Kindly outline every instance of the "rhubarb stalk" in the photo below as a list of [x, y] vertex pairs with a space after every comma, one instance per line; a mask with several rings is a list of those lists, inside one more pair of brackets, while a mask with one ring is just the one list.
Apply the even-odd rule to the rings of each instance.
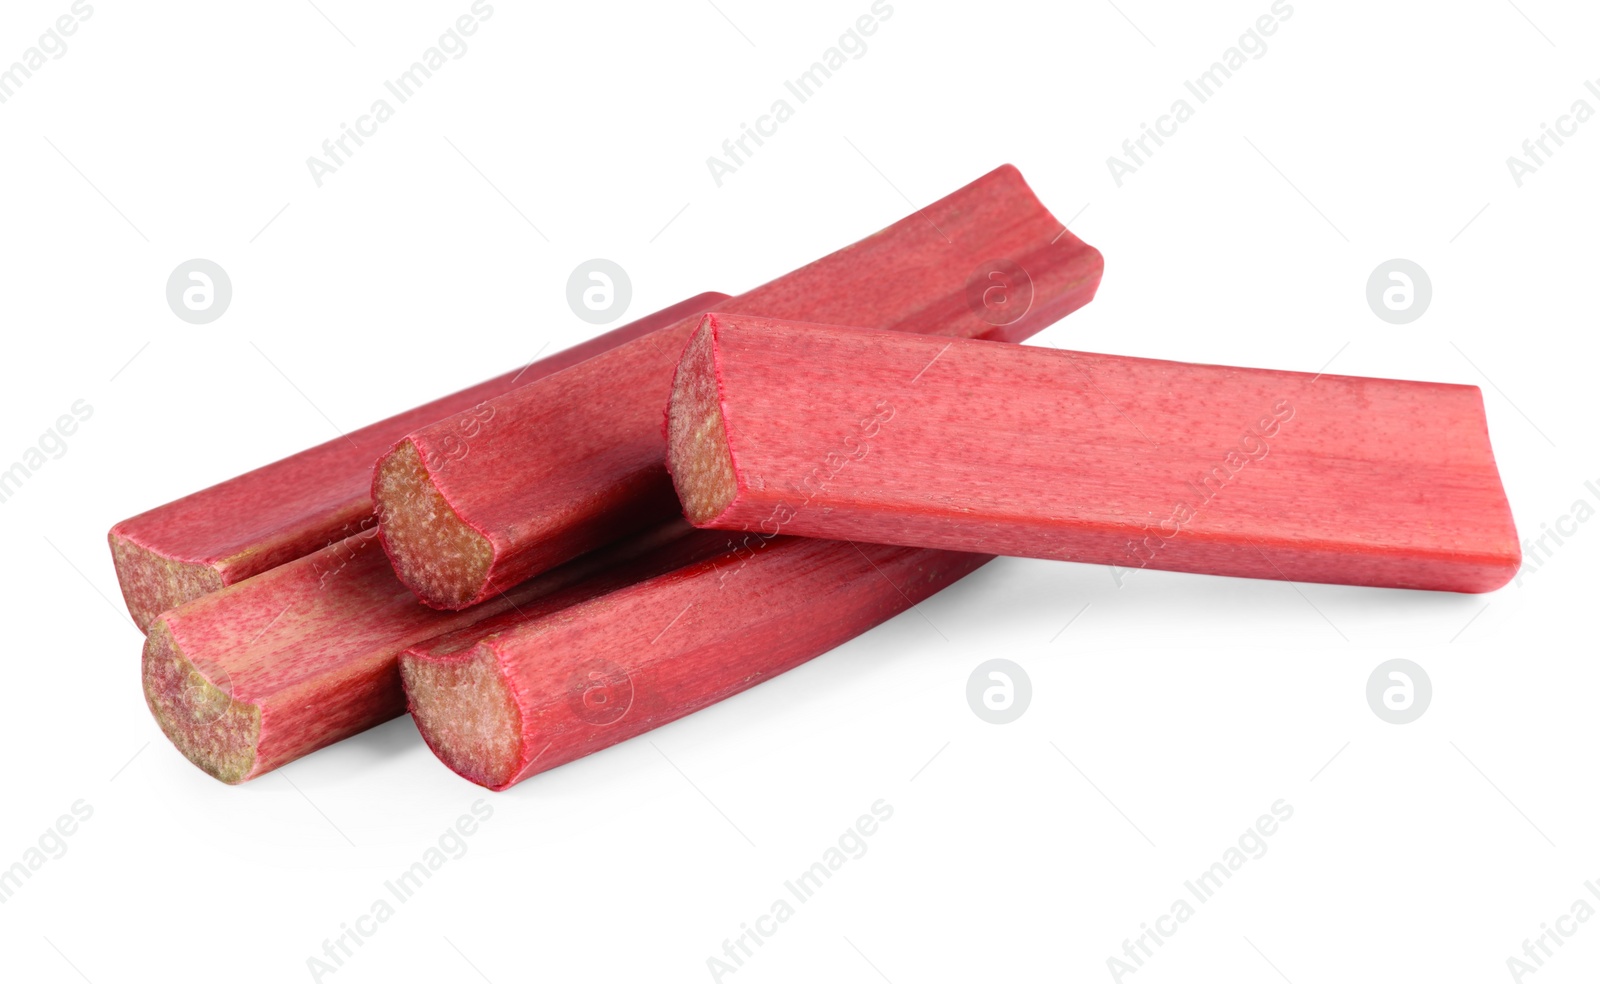
[[722, 548], [726, 536], [691, 531], [679, 521], [572, 563], [465, 612], [444, 613], [422, 606], [396, 579], [372, 529], [161, 614], [152, 626], [143, 651], [142, 677], [146, 701], [163, 732], [182, 754], [207, 773], [229, 784], [245, 781], [404, 713], [405, 705], [395, 658], [406, 647], [509, 611], [530, 616], [546, 613], [697, 560]]
[[[464, 608], [597, 546], [676, 514], [679, 508], [665, 467], [660, 426], [677, 359], [699, 319], [692, 317], [486, 403], [494, 415], [464, 456], [444, 452], [455, 432], [446, 424], [416, 430], [379, 462], [372, 480], [381, 536], [401, 579], [431, 606]], [[1016, 169], [1007, 165], [877, 234], [747, 293], [720, 303], [715, 309], [852, 324], [925, 334], [1015, 341], [1029, 336], [1090, 300], [1101, 278], [1101, 255], [1068, 232], [1036, 199]]]
[[109, 542], [123, 596], [136, 625], [144, 631], [161, 612], [326, 547], [372, 525], [371, 474], [374, 461], [397, 440], [417, 428], [440, 421], [438, 455], [459, 455], [474, 433], [491, 423], [477, 407], [490, 399], [705, 310], [728, 295], [707, 292], [517, 370], [332, 440], [118, 523], [110, 531]]
[[1237, 576], [1468, 592], [1488, 591], [1507, 583], [1521, 563], [1518, 539], [1491, 449], [1480, 391], [1472, 386], [1211, 366], [714, 314], [705, 316], [677, 371], [668, 418], [669, 465], [688, 519], [697, 526]]
[[428, 745], [451, 770], [495, 791], [645, 732], [731, 696], [813, 658], [926, 599], [991, 559], [985, 555], [789, 538], [752, 537], [731, 551], [567, 608], [555, 615], [507, 614], [463, 632], [408, 649], [401, 657], [401, 672], [411, 712]]

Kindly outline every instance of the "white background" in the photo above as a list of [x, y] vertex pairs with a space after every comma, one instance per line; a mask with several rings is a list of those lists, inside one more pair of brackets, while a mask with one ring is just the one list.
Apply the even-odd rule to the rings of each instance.
[[[1507, 961], [1597, 879], [1593, 619], [1600, 523], [1583, 524], [1535, 573], [1488, 597], [1141, 573], [1120, 587], [1105, 568], [1002, 559], [890, 624], [732, 701], [496, 796], [454, 777], [400, 720], [236, 789], [213, 782], [171, 750], [151, 721], [138, 688], [139, 635], [123, 615], [104, 534], [116, 520], [596, 334], [567, 310], [564, 283], [579, 261], [608, 256], [633, 276], [632, 318], [701, 290], [741, 291], [857, 239], [1009, 160], [1107, 262], [1100, 297], [1039, 340], [1092, 351], [1481, 385], [1503, 478], [1524, 538], [1570, 513], [1600, 476], [1593, 426], [1598, 119], [1585, 124], [1519, 189], [1505, 162], [1600, 79], [1599, 13], [1579, 2], [1295, 3], [1269, 44], [1119, 188], [1105, 164], [1268, 9], [1269, 0], [936, 4], [899, 0], [866, 47], [719, 188], [704, 163], [869, 10], [869, 1], [495, 5], [492, 19], [320, 189], [305, 164], [470, 6], [468, 2], [289, 1], [264, 5], [99, 3], [68, 46], [0, 107], [0, 279], [5, 345], [0, 462], [16, 461], [76, 399], [95, 412], [0, 511], [7, 658], [0, 735], [0, 868], [16, 860], [80, 799], [94, 814], [0, 911], [5, 978], [32, 981], [290, 981], [480, 797], [493, 819], [327, 981], [710, 980], [712, 957], [880, 798], [894, 817], [728, 981], [1109, 980], [1108, 962], [1279, 798], [1294, 817], [1130, 979], [1156, 981], [1508, 980]], [[179, 322], [163, 299], [167, 274], [192, 256], [214, 259], [232, 274], [233, 306], [211, 326]], [[1365, 304], [1367, 274], [1391, 256], [1416, 260], [1432, 275], [1433, 306], [1412, 325], [1386, 325]], [[1415, 724], [1380, 722], [1363, 695], [1372, 668], [1397, 655], [1418, 661], [1433, 680], [1433, 704]], [[968, 674], [1001, 655], [1026, 667], [1034, 698], [1017, 723], [986, 725], [966, 705]], [[68, 0], [9, 0], [0, 11], [0, 65], [18, 56], [69, 7]], [[1580, 926], [1537, 974], [1539, 984], [1592, 979], [1600, 967], [1600, 918]]]

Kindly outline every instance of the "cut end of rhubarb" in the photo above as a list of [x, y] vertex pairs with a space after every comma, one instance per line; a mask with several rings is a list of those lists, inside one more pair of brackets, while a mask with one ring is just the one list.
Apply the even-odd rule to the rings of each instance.
[[210, 564], [180, 561], [159, 554], [122, 535], [114, 528], [108, 537], [120, 586], [129, 611], [139, 629], [146, 632], [159, 615], [190, 600], [225, 587], [222, 575]]
[[230, 682], [210, 676], [186, 658], [171, 634], [165, 621], [157, 621], [150, 631], [143, 652], [142, 669], [143, 687], [148, 705], [163, 733], [186, 758], [211, 776], [231, 785], [249, 778], [254, 767], [261, 722], [259, 707], [234, 700], [229, 692]]
[[707, 315], [686, 348], [676, 373], [667, 416], [668, 468], [687, 519], [696, 526], [704, 525], [726, 510], [738, 493], [737, 481], [721, 409], [717, 375], [713, 318]]
[[413, 718], [429, 747], [450, 769], [473, 782], [493, 789], [504, 788], [515, 776], [520, 758], [521, 715], [490, 644], [481, 644], [466, 651], [445, 656], [421, 656], [409, 653], [401, 656], [401, 674]]
[[415, 445], [410, 439], [401, 442], [380, 460], [374, 473], [373, 496], [384, 546], [401, 581], [431, 607], [456, 611], [476, 602], [484, 588], [495, 551], [489, 539], [462, 520], [436, 486]]

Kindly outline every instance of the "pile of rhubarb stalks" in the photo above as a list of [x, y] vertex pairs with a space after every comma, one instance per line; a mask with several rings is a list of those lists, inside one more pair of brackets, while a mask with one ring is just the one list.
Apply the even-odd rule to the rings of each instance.
[[110, 548], [129, 613], [146, 634], [141, 673], [146, 702], [166, 736], [193, 764], [225, 783], [243, 782], [409, 711], [436, 757], [466, 779], [498, 790], [706, 707], [825, 652], [925, 599], [1001, 554], [1223, 575], [1472, 592], [1503, 586], [1521, 559], [1476, 387], [1168, 362], [1016, 345], [1094, 298], [1103, 260], [1043, 208], [1014, 167], [1005, 166], [869, 237], [739, 296], [704, 293], [559, 354], [128, 519], [110, 530]]

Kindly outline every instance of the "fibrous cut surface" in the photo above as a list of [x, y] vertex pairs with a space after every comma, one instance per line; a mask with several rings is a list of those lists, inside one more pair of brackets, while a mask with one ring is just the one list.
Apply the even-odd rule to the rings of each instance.
[[448, 658], [432, 660], [402, 659], [402, 675], [414, 718], [435, 754], [455, 772], [489, 788], [504, 785], [515, 770], [520, 745], [521, 719], [515, 701], [500, 672], [491, 644], [483, 644]]
[[705, 523], [722, 512], [733, 499], [737, 491], [734, 468], [719, 406], [711, 323], [711, 316], [707, 316], [686, 349], [675, 378], [668, 419], [669, 467], [672, 471], [685, 515], [691, 523]]
[[486, 576], [494, 554], [490, 540], [464, 522], [433, 483], [414, 443], [407, 439], [381, 460], [375, 475], [374, 496], [380, 508], [386, 548], [402, 582], [416, 586], [420, 598], [439, 607], [462, 608], [473, 600]]
[[188, 760], [222, 782], [237, 783], [247, 777], [252, 769], [261, 722], [259, 707], [234, 701], [230, 693], [188, 660], [178, 649], [164, 623], [158, 622], [147, 638], [142, 670], [144, 691], [148, 705], [163, 733]]

